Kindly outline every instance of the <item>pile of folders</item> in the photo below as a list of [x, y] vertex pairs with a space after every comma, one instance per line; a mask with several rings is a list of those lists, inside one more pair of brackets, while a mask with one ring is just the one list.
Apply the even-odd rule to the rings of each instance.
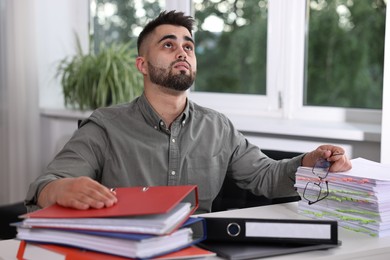
[[198, 206], [198, 187], [191, 185], [182, 186], [164, 186], [117, 188], [118, 203], [112, 207], [100, 209], [78, 210], [54, 205], [22, 216], [24, 221], [17, 223], [17, 239], [21, 240], [17, 255], [17, 259], [49, 259], [84, 260], [93, 259], [116, 260], [133, 258], [140, 259], [176, 259], [205, 257], [218, 255], [228, 259], [249, 259], [336, 247], [340, 244], [338, 240], [337, 221], [314, 220], [303, 218], [299, 219], [269, 218], [236, 218], [224, 213], [222, 218], [217, 214], [193, 215]]
[[[345, 172], [335, 173], [329, 172], [324, 180], [319, 180], [313, 173], [313, 169], [305, 167], [300, 167], [297, 172], [296, 177], [296, 185], [298, 192], [303, 199], [299, 201], [298, 208], [300, 213], [311, 218], [333, 220], [337, 221], [340, 226], [350, 230], [367, 234], [376, 237], [390, 236], [390, 165], [386, 165], [361, 158], [352, 159], [352, 170]], [[306, 199], [313, 201], [311, 205]], [[315, 185], [307, 185], [313, 183]]]
[[206, 239], [205, 228], [205, 219], [191, 217], [198, 206], [197, 187], [191, 185], [179, 186], [133, 187], [116, 189], [118, 203], [112, 207], [101, 209], [77, 210], [56, 205], [24, 215], [23, 221], [16, 223], [17, 229], [17, 239], [21, 240], [17, 258], [22, 259], [43, 259], [44, 253], [62, 255], [69, 259], [113, 259], [136, 258], [140, 259], [153, 258], [197, 257], [216, 254], [193, 246]]

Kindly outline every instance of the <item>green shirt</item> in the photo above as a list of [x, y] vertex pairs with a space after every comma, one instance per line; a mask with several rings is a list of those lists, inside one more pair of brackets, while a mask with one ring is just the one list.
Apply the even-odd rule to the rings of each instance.
[[60, 152], [48, 166], [46, 172], [31, 184], [26, 199], [26, 204], [30, 210], [36, 209], [37, 197], [41, 189], [52, 180], [65, 177], [89, 176], [108, 187], [176, 185], [197, 184], [199, 193], [199, 212], [210, 212], [213, 201], [220, 189], [226, 175], [230, 175], [240, 187], [251, 190], [255, 195], [263, 195], [270, 198], [292, 196], [296, 196], [294, 185], [296, 168], [301, 164], [302, 155], [289, 160], [275, 161], [265, 156], [258, 147], [251, 144], [232, 124], [227, 117], [220, 113], [188, 101], [185, 110], [173, 123], [169, 129], [147, 101], [146, 97], [142, 95], [130, 103], [97, 109], [88, 119], [83, 121], [80, 127]]

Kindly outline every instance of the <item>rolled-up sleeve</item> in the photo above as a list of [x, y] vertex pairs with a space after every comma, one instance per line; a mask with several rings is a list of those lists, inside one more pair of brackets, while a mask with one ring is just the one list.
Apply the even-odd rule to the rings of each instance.
[[105, 133], [103, 129], [93, 122], [90, 122], [76, 131], [68, 143], [64, 147], [55, 157], [53, 161], [48, 166], [43, 174], [30, 184], [25, 200], [25, 204], [29, 212], [40, 208], [37, 205], [39, 195], [41, 191], [48, 183], [61, 178], [87, 176], [93, 179], [98, 180], [101, 173], [103, 159], [107, 149]]
[[288, 197], [298, 195], [294, 187], [296, 170], [301, 164], [304, 154], [298, 156], [291, 159], [286, 159], [277, 161], [268, 157], [256, 146], [252, 144], [239, 132], [230, 124], [231, 130], [230, 144], [234, 149], [229, 166], [227, 174], [236, 180], [237, 185], [242, 188], [249, 190], [254, 194], [259, 195], [263, 195], [269, 198]]

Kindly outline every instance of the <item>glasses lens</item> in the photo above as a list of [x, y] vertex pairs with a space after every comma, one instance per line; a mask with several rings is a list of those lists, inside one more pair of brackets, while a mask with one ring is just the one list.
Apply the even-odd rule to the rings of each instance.
[[313, 168], [313, 174], [314, 174], [320, 178], [322, 178], [322, 179], [327, 177], [329, 170], [330, 165], [331, 167], [331, 163], [324, 159], [321, 158], [317, 160], [316, 163]]
[[[308, 182], [305, 187], [303, 194], [303, 198], [308, 201], [309, 201], [309, 204], [312, 204], [317, 202], [327, 197], [329, 193], [328, 189], [327, 182], [313, 183], [315, 182]], [[325, 186], [327, 187], [323, 188], [323, 184], [327, 185]]]

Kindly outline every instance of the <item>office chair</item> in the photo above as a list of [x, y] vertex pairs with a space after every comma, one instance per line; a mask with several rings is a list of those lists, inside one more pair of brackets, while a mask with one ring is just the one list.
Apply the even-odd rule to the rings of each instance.
[[[242, 189], [235, 184], [234, 180], [228, 177], [226, 177], [219, 193], [213, 202], [212, 207], [212, 212], [243, 208], [259, 206], [297, 201], [301, 200], [300, 196], [286, 197], [283, 198], [269, 199], [264, 196], [258, 196], [253, 194], [249, 191]], [[301, 154], [297, 152], [290, 152], [271, 150], [262, 150], [262, 152], [272, 159], [278, 160], [292, 158]]]
[[24, 204], [24, 202], [18, 202], [12, 204], [0, 206], [0, 239], [2, 240], [15, 238], [16, 234], [16, 227], [12, 226], [9, 225], [13, 223], [20, 221], [19, 216], [28, 212]]

